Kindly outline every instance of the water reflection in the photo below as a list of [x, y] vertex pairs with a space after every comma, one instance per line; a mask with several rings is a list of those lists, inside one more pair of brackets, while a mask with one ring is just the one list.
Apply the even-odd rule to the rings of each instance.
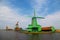
[[60, 33], [56, 33], [46, 34], [26, 34], [18, 32], [10, 31], [0, 31], [0, 40], [60, 40]]
[[32, 34], [27, 36], [29, 37], [28, 40], [55, 40], [54, 37], [54, 35], [52, 34]]
[[35, 34], [33, 34], [29, 36], [29, 40], [40, 40], [40, 39], [39, 35]]

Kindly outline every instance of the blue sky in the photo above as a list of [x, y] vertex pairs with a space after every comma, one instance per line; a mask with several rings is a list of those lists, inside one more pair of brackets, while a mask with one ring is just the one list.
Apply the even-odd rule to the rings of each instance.
[[1, 28], [0, 26], [1, 29], [5, 28], [6, 25], [10, 26], [10, 28], [14, 28], [15, 26], [15, 24], [18, 20], [20, 25], [19, 26], [23, 27], [21, 28], [26, 28], [28, 25], [29, 24], [31, 23], [31, 18], [26, 17], [28, 16], [32, 16], [34, 12], [34, 8], [36, 11], [36, 15], [38, 16], [42, 16], [46, 18], [43, 20], [38, 20], [39, 24], [41, 24], [43, 26], [51, 26], [52, 25], [56, 27], [54, 28], [60, 28], [60, 24], [59, 26], [60, 22], [60, 17], [59, 19], [60, 13], [60, 0], [0, 0], [0, 21], [1, 23], [0, 24]]

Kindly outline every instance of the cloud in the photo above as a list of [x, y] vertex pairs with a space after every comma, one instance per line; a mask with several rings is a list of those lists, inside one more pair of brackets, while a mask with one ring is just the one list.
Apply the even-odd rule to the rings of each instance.
[[42, 3], [43, 5], [45, 2], [45, 5], [47, 0], [33, 0], [33, 7], [36, 8], [41, 8], [42, 7]]
[[[2, 0], [0, 1], [0, 29], [5, 29], [6, 25], [8, 25], [9, 27], [14, 29], [15, 28], [15, 25], [17, 21], [19, 21], [19, 27], [26, 28], [27, 27], [30, 21], [30, 19], [27, 17], [27, 15], [25, 15], [23, 13], [21, 13], [22, 9], [19, 8], [12, 8], [11, 5], [8, 5], [8, 4], [11, 4], [7, 0]], [[19, 10], [20, 12], [18, 12]], [[22, 16], [21, 14], [23, 14]]]
[[47, 3], [49, 1], [45, 0], [33, 0], [31, 4], [34, 10], [35, 8], [37, 13], [42, 11], [42, 9], [45, 9], [46, 12], [47, 7], [46, 9]]
[[57, 29], [60, 29], [60, 11], [56, 11], [58, 12], [54, 12], [53, 14], [49, 15], [46, 16], [45, 19], [38, 20], [39, 24], [41, 24], [43, 26], [53, 26]]
[[[0, 6], [0, 21], [2, 21], [2, 24], [5, 24], [3, 25], [4, 27], [3, 28], [5, 28], [6, 25], [6, 23], [7, 25], [12, 22], [13, 23], [14, 21], [18, 19], [16, 17], [18, 17], [15, 14], [12, 9], [6, 6]], [[1, 24], [1, 23], [0, 23]], [[1, 26], [2, 26], [2, 25]]]
[[0, 25], [1, 23], [1, 28], [5, 28], [6, 24], [7, 25], [11, 26], [11, 28], [14, 28], [17, 21], [21, 22], [19, 24], [19, 26], [25, 28], [29, 22], [28, 22], [30, 19], [24, 16], [26, 15], [23, 15], [23, 17], [20, 13], [19, 15], [18, 12], [11, 8], [7, 6], [0, 6], [0, 23], [1, 21]]

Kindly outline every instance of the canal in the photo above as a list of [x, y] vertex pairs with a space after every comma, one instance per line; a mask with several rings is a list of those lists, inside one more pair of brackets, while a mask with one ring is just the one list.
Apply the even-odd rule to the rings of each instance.
[[60, 40], [60, 33], [56, 33], [48, 34], [38, 34], [40, 35], [32, 34], [25, 34], [13, 31], [0, 31], [0, 40]]

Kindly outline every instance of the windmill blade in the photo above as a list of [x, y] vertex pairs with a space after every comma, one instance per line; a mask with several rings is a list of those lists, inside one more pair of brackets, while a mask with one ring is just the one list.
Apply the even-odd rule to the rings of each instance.
[[43, 17], [35, 17], [37, 18], [46, 19]]
[[32, 16], [28, 16], [26, 17], [32, 18]]

